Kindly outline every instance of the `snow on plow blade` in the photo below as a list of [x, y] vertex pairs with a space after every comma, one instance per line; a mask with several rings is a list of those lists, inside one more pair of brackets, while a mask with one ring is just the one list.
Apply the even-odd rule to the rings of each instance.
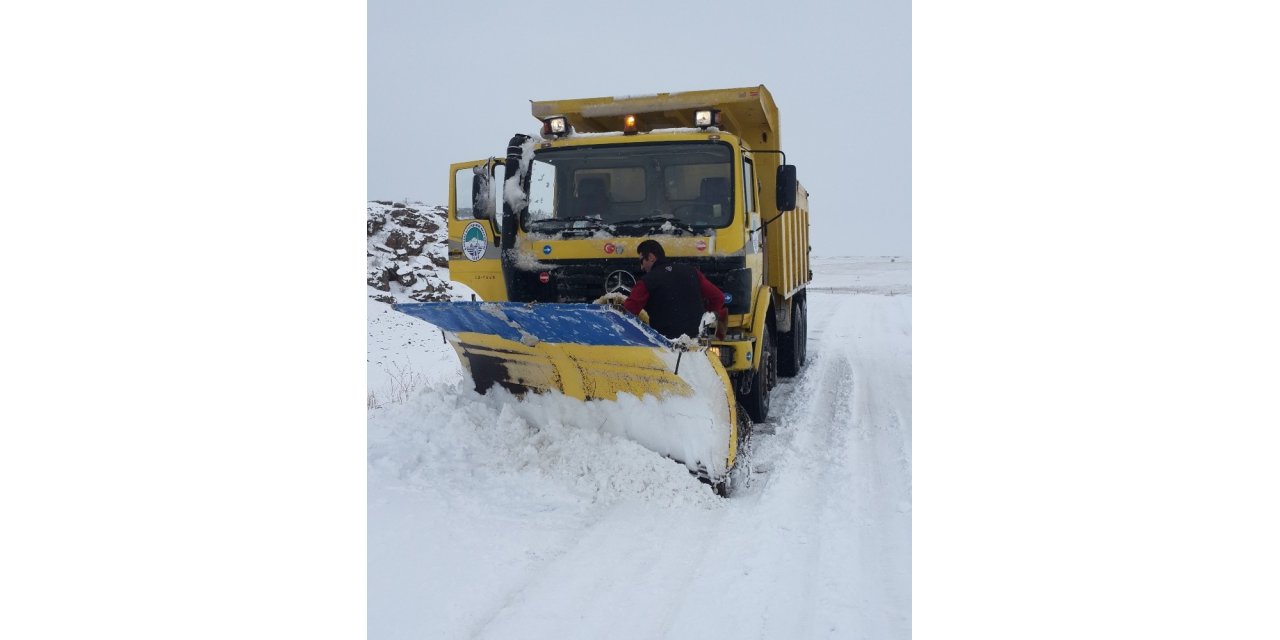
[[[674, 458], [715, 481], [723, 477], [736, 458], [737, 424], [736, 408], [728, 376], [718, 359], [699, 348], [683, 350], [633, 316], [595, 304], [449, 302], [398, 304], [393, 309], [440, 327], [473, 379], [477, 391], [483, 393], [496, 384], [514, 393], [555, 391], [580, 400], [619, 400], [619, 393], [641, 398], [675, 399], [705, 408], [704, 416], [681, 425], [659, 424], [621, 428], [622, 434], [651, 449]], [[663, 423], [655, 416], [650, 422]]]

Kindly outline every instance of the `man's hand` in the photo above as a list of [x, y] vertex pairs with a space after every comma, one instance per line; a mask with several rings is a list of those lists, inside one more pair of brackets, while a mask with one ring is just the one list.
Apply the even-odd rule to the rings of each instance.
[[594, 304], [607, 304], [617, 309], [622, 310], [626, 297], [619, 292], [611, 292], [613, 293], [608, 293], [594, 300]]
[[[627, 297], [619, 292], [612, 292], [604, 295], [594, 300], [593, 304], [605, 304], [609, 305], [614, 309], [622, 313], [629, 313], [624, 306]], [[642, 322], [649, 324], [649, 318], [647, 312], [642, 308], [637, 316]]]

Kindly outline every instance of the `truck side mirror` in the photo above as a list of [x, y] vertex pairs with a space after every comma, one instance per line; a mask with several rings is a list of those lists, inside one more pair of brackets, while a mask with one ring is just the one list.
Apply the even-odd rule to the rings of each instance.
[[779, 213], [792, 210], [796, 208], [797, 188], [796, 167], [792, 165], [780, 165], [777, 171], [776, 188], [776, 205]]
[[478, 219], [493, 219], [495, 209], [492, 196], [491, 181], [487, 171], [482, 167], [476, 167], [472, 179], [472, 205], [474, 217]]

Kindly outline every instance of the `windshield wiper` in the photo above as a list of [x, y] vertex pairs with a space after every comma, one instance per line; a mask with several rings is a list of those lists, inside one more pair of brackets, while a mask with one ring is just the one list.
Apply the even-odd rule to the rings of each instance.
[[693, 234], [698, 232], [698, 228], [690, 224], [678, 219], [659, 215], [653, 215], [636, 219], [620, 221], [615, 223], [617, 225], [632, 225], [651, 224], [659, 227], [665, 224], [669, 223], [679, 231], [684, 231]]
[[577, 227], [577, 223], [586, 222], [591, 223], [590, 228], [597, 229], [607, 227], [598, 217], [588, 216], [573, 216], [575, 217], [555, 218], [544, 218], [531, 220], [526, 223], [527, 227], [531, 228], [537, 225], [559, 226], [564, 227], [573, 226]]
[[[538, 231], [542, 233], [559, 234], [563, 237], [580, 236], [590, 236], [599, 231], [604, 231], [612, 235], [617, 231], [613, 225], [605, 223], [597, 217], [591, 216], [573, 216], [575, 217], [543, 219], [531, 221], [526, 224], [526, 228], [530, 231]], [[535, 229], [535, 222], [540, 226]]]

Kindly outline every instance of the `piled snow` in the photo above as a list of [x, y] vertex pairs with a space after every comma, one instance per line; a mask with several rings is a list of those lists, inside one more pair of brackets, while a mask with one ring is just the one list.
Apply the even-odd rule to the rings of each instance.
[[701, 485], [686, 470], [623, 435], [640, 421], [669, 426], [686, 419], [689, 402], [663, 406], [651, 397], [640, 399], [623, 395], [618, 402], [601, 401], [581, 402], [556, 394], [529, 394], [520, 400], [498, 387], [482, 395], [471, 390], [469, 381], [430, 386], [408, 401], [370, 414], [369, 453], [371, 489], [380, 481], [392, 486], [455, 492], [458, 499], [476, 498], [509, 500], [518, 495], [532, 501], [548, 499], [585, 505], [609, 504], [624, 497], [654, 502], [714, 505], [717, 499], [708, 491], [693, 490]]
[[399, 314], [370, 314], [370, 358], [412, 363], [423, 380], [415, 390], [368, 412], [368, 630], [370, 638], [433, 637], [681, 638], [686, 637], [862, 637], [906, 640], [911, 634], [911, 296], [909, 261], [847, 258], [814, 260], [815, 280], [809, 296], [810, 359], [800, 377], [781, 381], [774, 392], [772, 418], [754, 435], [748, 480], [731, 500], [717, 498], [685, 468], [637, 443], [636, 425], [658, 426], [684, 419], [689, 409], [624, 396], [616, 402], [579, 403], [553, 394], [516, 399], [498, 388], [482, 396], [472, 390], [453, 352], [433, 326]]
[[[514, 628], [499, 619], [506, 601], [559, 593], [574, 582], [591, 583], [593, 573], [616, 565], [629, 567], [639, 560], [635, 553], [591, 551], [575, 560], [566, 575], [549, 575], [583, 536], [602, 536], [605, 544], [639, 545], [655, 553], [665, 544], [655, 524], [683, 512], [691, 522], [701, 514], [719, 514], [727, 505], [693, 477], [687, 469], [612, 431], [613, 421], [635, 418], [642, 411], [660, 423], [680, 416], [646, 403], [582, 403], [554, 395], [530, 395], [521, 402], [499, 388], [479, 396], [464, 382], [428, 387], [407, 401], [369, 412], [369, 637], [603, 637], [589, 632], [556, 633], [517, 622]], [[603, 529], [594, 524], [606, 513], [618, 518]], [[616, 629], [610, 637], [638, 637]]]

